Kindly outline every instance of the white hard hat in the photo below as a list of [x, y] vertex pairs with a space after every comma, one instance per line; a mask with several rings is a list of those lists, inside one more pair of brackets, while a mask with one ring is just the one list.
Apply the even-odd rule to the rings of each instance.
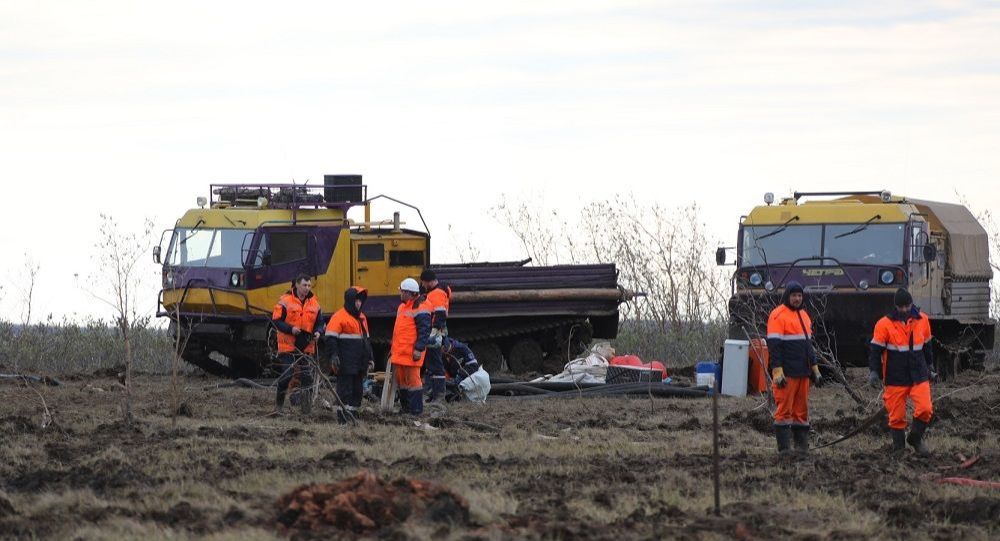
[[420, 293], [419, 285], [415, 279], [411, 278], [407, 278], [402, 281], [400, 288], [401, 291], [406, 291], [414, 293]]

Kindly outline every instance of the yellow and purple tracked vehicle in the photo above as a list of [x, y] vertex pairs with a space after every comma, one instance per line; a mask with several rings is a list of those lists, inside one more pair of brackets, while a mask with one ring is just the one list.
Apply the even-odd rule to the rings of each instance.
[[[948, 372], [981, 361], [994, 344], [995, 321], [990, 317], [992, 272], [987, 233], [965, 206], [893, 196], [888, 191], [799, 193], [775, 203], [773, 193], [765, 195], [765, 204], [754, 208], [740, 220], [730, 304], [730, 338], [743, 339], [763, 337], [769, 311], [776, 305], [786, 284], [794, 280], [805, 286], [820, 348], [849, 365], [864, 365], [874, 323], [891, 309], [894, 291], [901, 286], [909, 289], [915, 301], [931, 318], [939, 367]], [[728, 247], [717, 250], [717, 263], [726, 265]]]
[[[158, 316], [169, 317], [171, 332], [182, 333], [183, 359], [217, 375], [256, 375], [269, 367], [274, 331], [269, 319], [275, 302], [299, 272], [315, 276], [315, 290], [327, 318], [341, 306], [345, 288], [355, 284], [370, 291], [366, 307], [377, 358], [383, 363], [399, 299], [398, 286], [404, 278], [417, 276], [430, 262], [430, 235], [424, 222], [422, 230], [403, 228], [397, 211], [391, 220], [371, 221], [372, 202], [381, 200], [411, 208], [424, 221], [418, 208], [386, 196], [369, 197], [360, 175], [326, 175], [323, 185], [263, 184], [211, 185], [209, 198], [198, 198], [199, 207], [187, 211], [154, 249], [154, 259], [163, 266]], [[583, 350], [592, 338], [614, 338], [618, 330], [618, 306], [632, 295], [618, 285], [614, 264], [535, 267], [522, 262], [433, 265], [440, 280], [453, 288], [449, 329], [451, 336], [469, 343], [489, 370], [505, 366], [515, 373], [561, 367], [567, 357]], [[363, 219], [348, 218], [350, 211], [363, 212]]]

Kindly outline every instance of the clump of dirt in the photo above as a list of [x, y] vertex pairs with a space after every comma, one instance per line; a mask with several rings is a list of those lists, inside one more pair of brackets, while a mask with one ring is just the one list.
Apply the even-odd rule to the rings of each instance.
[[768, 434], [773, 433], [773, 418], [768, 410], [761, 408], [761, 409], [742, 411], [737, 412], [727, 415], [723, 420], [722, 425], [725, 427], [748, 427], [758, 432]]
[[17, 513], [12, 503], [3, 492], [0, 492], [0, 519], [16, 515]]
[[362, 471], [353, 476], [332, 484], [303, 485], [278, 499], [277, 506], [279, 511], [278, 522], [288, 530], [319, 532], [329, 530], [336, 530], [358, 534], [369, 533], [404, 522], [412, 517], [422, 518], [437, 523], [467, 524], [469, 520], [469, 505], [463, 498], [446, 487], [432, 482], [403, 478], [387, 482], [369, 471]]
[[188, 402], [182, 402], [178, 407], [176, 411], [176, 415], [190, 418], [193, 417], [193, 411], [191, 407]]
[[33, 433], [40, 427], [30, 419], [26, 417], [17, 415], [3, 417], [0, 421], [0, 433], [5, 434], [10, 434]]

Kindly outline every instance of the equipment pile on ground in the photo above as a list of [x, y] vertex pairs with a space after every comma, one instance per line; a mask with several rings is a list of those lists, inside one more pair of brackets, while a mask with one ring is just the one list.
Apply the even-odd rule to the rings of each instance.
[[463, 498], [446, 487], [432, 482], [402, 478], [387, 482], [369, 471], [362, 471], [353, 476], [331, 484], [304, 485], [281, 497], [277, 503], [279, 513], [278, 522], [289, 530], [320, 532], [328, 530], [348, 531], [358, 534], [370, 533], [386, 527], [402, 523], [411, 518], [425, 518], [436, 523], [447, 522], [463, 524], [469, 521], [469, 505]]

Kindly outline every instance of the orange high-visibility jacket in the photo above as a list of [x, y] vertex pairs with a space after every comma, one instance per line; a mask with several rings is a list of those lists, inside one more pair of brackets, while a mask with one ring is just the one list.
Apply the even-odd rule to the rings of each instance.
[[782, 303], [770, 313], [767, 328], [767, 344], [771, 369], [781, 367], [786, 377], [808, 377], [812, 374], [811, 367], [816, 364], [816, 358], [811, 345], [812, 323], [808, 313], [803, 309], [795, 310]]
[[439, 283], [435, 288], [427, 292], [426, 296], [429, 307], [432, 312], [432, 327], [443, 331], [447, 325], [447, 318], [450, 307], [450, 297], [452, 292], [450, 287], [444, 284]]
[[914, 306], [908, 314], [902, 315], [895, 311], [883, 317], [876, 323], [871, 344], [869, 359], [869, 368], [881, 374], [885, 385], [902, 386], [914, 385], [929, 380], [929, 373], [933, 365], [932, 337], [929, 317]]
[[[425, 355], [431, 327], [431, 313], [424, 297], [418, 297], [408, 302], [401, 303], [398, 309], [393, 332], [391, 347], [390, 359], [393, 364], [404, 366], [421, 366]], [[422, 354], [417, 361], [413, 359], [413, 352], [418, 350]]]
[[[315, 354], [315, 343], [310, 340], [312, 333], [318, 330], [317, 326], [321, 321], [321, 309], [316, 297], [311, 291], [303, 301], [297, 298], [291, 290], [280, 297], [273, 311], [272, 320], [278, 330], [277, 343], [279, 353], [290, 353], [299, 350], [307, 354]], [[302, 332], [297, 336], [292, 334], [292, 327], [298, 327]]]
[[324, 345], [325, 352], [331, 359], [335, 357], [339, 359], [339, 374], [350, 375], [364, 372], [373, 356], [367, 319], [364, 313], [356, 308], [355, 299], [362, 299], [362, 304], [367, 297], [366, 289], [356, 286], [345, 291], [345, 306], [336, 312], [327, 324]]

